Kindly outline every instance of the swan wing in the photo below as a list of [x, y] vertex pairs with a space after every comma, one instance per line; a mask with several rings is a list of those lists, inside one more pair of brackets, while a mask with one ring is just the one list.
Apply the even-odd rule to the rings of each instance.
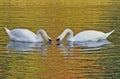
[[11, 40], [18, 41], [30, 42], [34, 42], [38, 39], [36, 39], [36, 35], [32, 32], [26, 29], [13, 29], [15, 30], [11, 30], [11, 36], [12, 36]]
[[97, 41], [103, 39], [107, 38], [106, 37], [106, 34], [102, 32], [93, 30], [89, 30], [81, 32], [74, 36], [74, 41]]

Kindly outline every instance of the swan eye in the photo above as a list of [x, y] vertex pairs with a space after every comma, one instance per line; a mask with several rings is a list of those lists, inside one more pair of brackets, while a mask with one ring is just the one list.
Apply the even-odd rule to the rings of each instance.
[[57, 39], [56, 40], [56, 41], [60, 41], [60, 38], [59, 38]]

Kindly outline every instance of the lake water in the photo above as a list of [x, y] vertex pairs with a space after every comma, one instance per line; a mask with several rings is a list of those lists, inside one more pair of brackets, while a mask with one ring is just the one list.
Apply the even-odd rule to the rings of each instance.
[[[31, 0], [27, 1], [23, 0], [0, 0], [0, 79], [119, 79], [120, 77], [120, 1], [118, 0], [76, 0], [78, 1], [72, 0]], [[106, 32], [108, 32], [114, 29], [116, 31], [110, 35], [108, 39], [109, 40], [105, 40], [98, 42], [88, 42], [84, 43], [82, 42], [77, 45], [70, 42], [66, 42], [65, 38], [61, 44], [56, 46], [55, 42], [58, 35], [66, 28], [69, 28], [73, 30], [74, 34], [74, 35], [82, 31], [91, 29]], [[6, 33], [3, 28], [6, 27], [10, 29], [21, 28], [25, 28], [30, 30], [34, 32], [35, 33], [40, 29], [44, 29], [52, 38], [53, 42], [52, 44], [46, 43], [48, 42], [40, 43], [27, 43], [15, 42], [11, 41]]]

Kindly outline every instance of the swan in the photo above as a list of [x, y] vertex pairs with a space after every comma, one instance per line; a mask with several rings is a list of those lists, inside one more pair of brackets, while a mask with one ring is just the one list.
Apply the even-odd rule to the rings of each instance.
[[56, 41], [58, 42], [62, 41], [66, 34], [68, 33], [69, 34], [67, 38], [67, 41], [73, 41], [71, 42], [78, 41], [97, 41], [105, 39], [107, 39], [107, 38], [110, 34], [114, 32], [114, 30], [110, 31], [112, 32], [104, 33], [100, 31], [92, 30], [88, 30], [80, 32], [74, 36], [73, 35], [73, 31], [70, 29], [66, 29], [62, 32], [64, 33], [62, 33], [57, 37]]
[[16, 29], [10, 30], [5, 27], [4, 28], [10, 39], [10, 40], [14, 41], [25, 42], [43, 42], [43, 37], [42, 39], [41, 32], [45, 40], [51, 42], [52, 41], [50, 37], [49, 37], [45, 31], [46, 30], [41, 29], [37, 31], [37, 34], [36, 34], [31, 31], [27, 29], [18, 29], [20, 28]]

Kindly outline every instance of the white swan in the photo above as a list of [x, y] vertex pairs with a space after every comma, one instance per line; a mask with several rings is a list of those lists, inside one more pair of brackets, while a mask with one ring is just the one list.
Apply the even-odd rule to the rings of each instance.
[[53, 41], [51, 39], [43, 29], [37, 31], [37, 34], [35, 34], [31, 31], [27, 29], [16, 29], [10, 30], [5, 27], [6, 28], [4, 28], [7, 33], [9, 36], [10, 40], [14, 41], [27, 42], [43, 42], [43, 37], [42, 39], [41, 32], [46, 41]]
[[67, 29], [63, 31], [63, 33], [58, 36], [56, 41], [62, 41], [66, 34], [68, 33], [69, 34], [67, 40], [68, 41], [97, 41], [105, 39], [107, 39], [107, 38], [110, 34], [114, 32], [114, 30], [110, 31], [112, 32], [104, 33], [99, 31], [91, 30], [87, 30], [79, 33], [74, 36], [73, 35], [73, 31], [71, 29]]

